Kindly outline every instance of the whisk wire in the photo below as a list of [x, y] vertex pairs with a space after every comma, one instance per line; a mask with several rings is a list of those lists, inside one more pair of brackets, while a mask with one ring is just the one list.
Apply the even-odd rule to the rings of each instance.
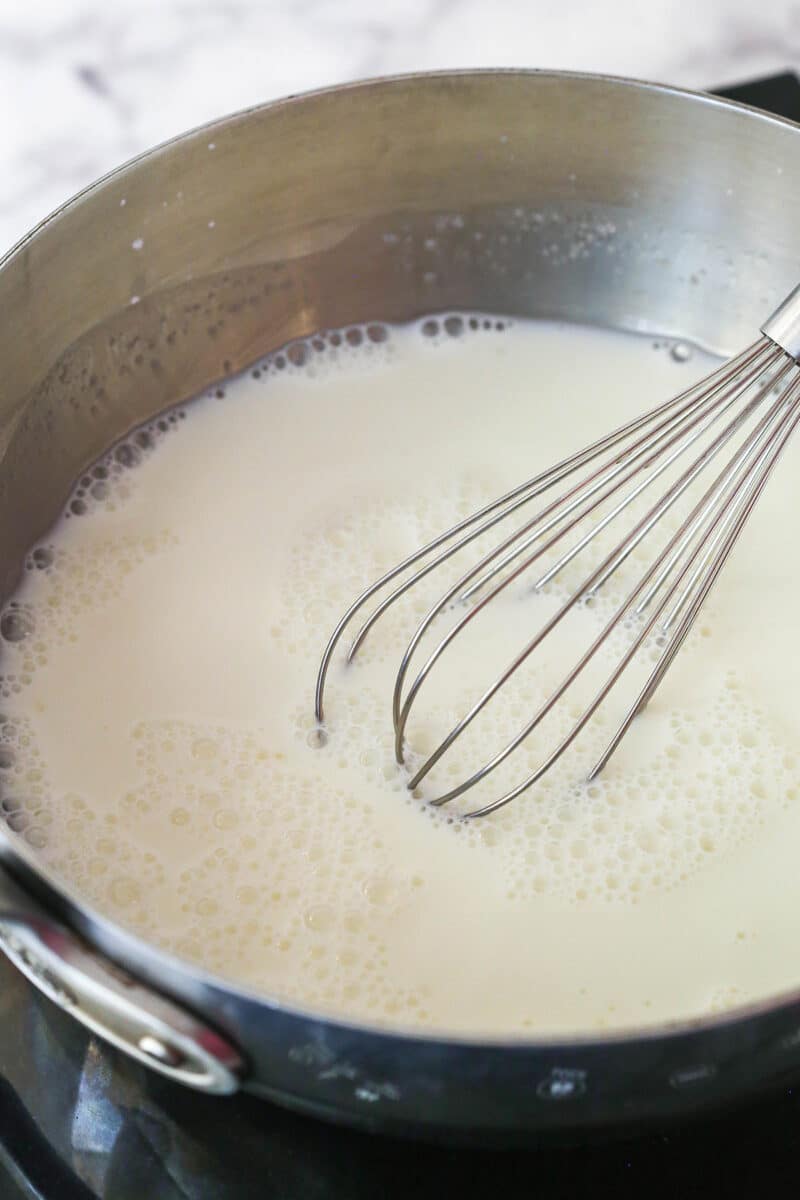
[[[593, 598], [650, 534], [725, 447], [732, 445], [731, 455], [656, 554], [597, 635], [529, 719], [506, 744], [461, 782], [427, 801], [436, 808], [464, 795], [494, 772], [549, 715], [616, 630], [629, 625], [632, 634], [600, 686], [538, 766], [504, 794], [461, 815], [470, 819], [494, 812], [533, 786], [565, 754], [633, 661], [655, 638], [656, 660], [588, 777], [594, 779], [609, 761], [636, 716], [647, 706], [684, 642], [800, 418], [800, 287], [762, 327], [762, 337], [704, 379], [480, 508], [408, 556], [360, 593], [336, 625], [322, 656], [314, 694], [317, 725], [323, 724], [325, 683], [337, 645], [355, 617], [373, 600], [378, 601], [356, 630], [346, 656], [351, 662], [376, 623], [409, 591], [444, 564], [563, 481], [565, 489], [514, 528], [449, 585], [416, 625], [399, 663], [392, 696], [395, 756], [399, 764], [409, 756], [408, 723], [424, 684], [445, 652], [486, 607], [574, 531], [578, 537], [531, 584], [532, 593], [544, 589], [626, 511], [633, 510], [632, 524], [473, 703], [422, 762], [410, 769], [408, 787], [415, 790], [510, 679], [577, 606]], [[436, 642], [408, 684], [410, 668], [426, 636], [440, 616], [459, 605], [465, 609]], [[659, 479], [670, 480], [640, 516], [633, 507]], [[694, 447], [687, 467], [675, 466]]]
[[[634, 549], [692, 482], [708, 462], [739, 428], [749, 413], [762, 399], [772, 385], [772, 380], [756, 396], [742, 413], [738, 414], [684, 473], [673, 486], [634, 526], [627, 536], [606, 557], [585, 582], [513, 661], [502, 675], [484, 693], [413, 777], [410, 786], [415, 787], [498, 691], [586, 593], [596, 591], [599, 585]], [[459, 590], [465, 577], [458, 581], [426, 615], [411, 640], [399, 668], [395, 685], [395, 700], [400, 714], [395, 724], [395, 751], [398, 761], [402, 761], [406, 727], [411, 709], [423, 684], [444, 652], [483, 609], [596, 506], [592, 504], [540, 547], [497, 584], [448, 631], [430, 654], [411, 685], [404, 702], [400, 703], [400, 694], [410, 660], [423, 635]], [[704, 432], [731, 406], [732, 400], [713, 415], [700, 432]], [[671, 464], [694, 440], [693, 436], [667, 461]], [[594, 537], [598, 524], [589, 533]], [[618, 505], [613, 515], [623, 510]], [[645, 483], [657, 477], [654, 473]], [[643, 488], [634, 489], [637, 495]]]
[[[669, 644], [602, 755], [587, 778], [593, 780], [606, 765], [634, 718], [649, 701], [679, 649], [766, 481], [779, 453], [800, 418], [800, 413], [793, 412], [790, 427], [777, 448], [770, 455], [770, 448], [781, 429], [771, 431], [770, 443], [763, 452], [766, 463], [759, 475], [759, 486], [754, 490], [747, 475], [742, 477], [733, 494], [744, 485], [749, 499], [729, 533], [713, 570], [704, 581], [690, 612]], [[616, 665], [611, 674], [562, 740], [533, 773], [500, 798], [464, 814], [465, 818], [481, 817], [497, 810], [519, 796], [542, 778], [575, 740], [603, 702], [653, 631], [661, 615], [705, 544], [700, 542], [655, 611]], [[626, 599], [588, 650], [524, 729], [493, 759], [460, 786], [428, 802], [437, 807], [457, 797], [479, 782], [518, 746], [553, 707], [621, 620], [640, 590], [643, 580]], [[691, 519], [706, 502], [706, 494], [687, 520]], [[784, 404], [782, 400], [772, 410], [770, 417]], [[795, 396], [800, 395], [800, 380], [794, 388]], [[727, 511], [723, 508], [716, 519], [721, 520]]]
[[[620, 451], [593, 474], [614, 468], [591, 489], [586, 486], [594, 477], [578, 482], [569, 495], [577, 494], [572, 504], [566, 507], [561, 515], [567, 516], [578, 504], [621, 472], [626, 472], [616, 486], [601, 496], [596, 507], [637, 474], [650, 465], [705, 413], [712, 411], [727, 400], [719, 415], [734, 403], [738, 396], [763, 370], [768, 357], [769, 346], [761, 346], [759, 356], [749, 372], [743, 374], [736, 387], [730, 394], [724, 389], [728, 380], [723, 380], [711, 388], [703, 389], [677, 412], [657, 424], [633, 444]], [[512, 552], [481, 579], [472, 585], [460, 598], [466, 601], [518, 554], [546, 530], [542, 529], [530, 536], [517, 550]], [[592, 529], [584, 544], [588, 544], [629, 503], [640, 493], [636, 492]], [[550, 581], [583, 546], [581, 545], [556, 563], [533, 587], [540, 587]], [[558, 509], [566, 497], [554, 501], [549, 511]], [[652, 476], [641, 488], [648, 486], [656, 476]], [[675, 458], [671, 458], [661, 469], [666, 469]], [[544, 514], [540, 514], [529, 523], [533, 524]], [[676, 457], [685, 446], [674, 453]]]
[[[737, 484], [736, 473], [749, 459], [770, 431], [770, 423], [787, 401], [783, 395], [770, 409], [731, 462], [723, 470], [704, 494], [648, 570], [610, 619], [600, 634], [535, 715], [512, 740], [487, 763], [456, 788], [429, 802], [437, 807], [461, 795], [481, 781], [507, 758], [540, 723], [564, 694], [631, 608], [651, 577], [655, 574], [676, 543], [685, 544], [684, 534], [696, 521], [696, 517], [714, 515], [709, 505], [725, 485]], [[705, 545], [701, 540], [651, 617], [627, 651], [615, 671], [577, 724], [549, 759], [519, 787], [491, 805], [464, 815], [477, 816], [500, 807], [534, 784], [568, 747], [602, 702], [656, 625], [661, 615]], [[592, 576], [572, 595], [500, 677], [483, 695], [430, 756], [413, 777], [409, 786], [416, 787], [435, 764], [515, 670], [589, 590]], [[685, 474], [695, 476], [713, 451], [710, 446]], [[737, 489], [748, 480], [744, 475], [737, 485]], [[720, 518], [726, 511], [723, 506]]]
[[[662, 414], [675, 408], [699, 389], [695, 384], [655, 408], [623, 425], [557, 464], [517, 486], [460, 521], [402, 560], [359, 594], [340, 619], [333, 631], [323, 653], [316, 681], [314, 710], [318, 725], [324, 723], [324, 695], [328, 672], [338, 643], [355, 615], [386, 586], [429, 555], [468, 529], [473, 529], [470, 534], [421, 570], [393, 592], [370, 619], [367, 627], [358, 634], [348, 655], [351, 660], [374, 621], [397, 599], [419, 580], [464, 546], [504, 519], [519, 507], [597, 457]], [[716, 382], [724, 383], [765, 349], [765, 339], [761, 338], [729, 362], [718, 367], [704, 382], [707, 388]]]
[[[427, 613], [416, 629], [402, 657], [395, 681], [392, 710], [395, 730], [395, 754], [398, 762], [402, 762], [405, 728], [411, 707], [425, 680], [444, 651], [485, 606], [555, 545], [564, 536], [628, 482], [643, 467], [637, 452], [632, 468], [569, 517], [568, 521], [468, 611], [444, 637], [430, 655], [412, 684], [403, 702], [402, 691], [410, 664], [420, 642], [436, 618], [462, 593], [466, 584], [523, 532], [536, 527], [524, 545], [529, 545], [551, 529], [556, 522], [549, 520], [539, 528], [538, 523], [543, 515], [549, 514], [561, 501], [557, 500], [515, 532], [457, 580]], [[755, 367], [744, 373], [730, 398], [724, 390], [710, 404], [711, 417], [709, 426], [730, 407], [749, 384], [780, 356], [780, 352], [763, 339], [751, 349], [759, 351]], [[677, 429], [671, 428], [659, 436], [657, 448], [648, 443], [646, 465], [679, 439], [685, 430], [682, 426]], [[605, 560], [592, 582], [591, 587], [599, 586], [601, 572], [612, 564], [610, 558]], [[616, 515], [628, 505], [624, 503], [608, 516]], [[683, 452], [693, 439], [689, 439], [681, 447], [679, 453]], [[503, 675], [498, 685], [504, 684], [509, 676]], [[592, 538], [607, 521], [591, 532]], [[573, 491], [582, 487], [580, 482]]]
[[[700, 509], [669, 557], [648, 588], [634, 611], [636, 616], [640, 615], [645, 610], [684, 551], [687, 544], [702, 525], [705, 510]], [[743, 411], [740, 418], [731, 432], [736, 432], [738, 428], [760, 404], [769, 391], [781, 383], [792, 370], [793, 364], [787, 361], [779, 372], [762, 387]], [[724, 478], [720, 475], [717, 486], [719, 491], [724, 487]], [[756, 430], [757, 433], [769, 418], [769, 414]], [[757, 446], [755, 442], [752, 447], [753, 452]]]
[[680, 649], [700, 610], [736, 542], [770, 475], [771, 471], [800, 421], [800, 381], [794, 381], [792, 398], [793, 408], [785, 420], [777, 445], [768, 453], [758, 472], [756, 479], [749, 484], [745, 499], [690, 606], [659, 662], [629, 709], [603, 753], [588, 775], [588, 780], [594, 779], [605, 767], [627, 731], [634, 718], [646, 707]]

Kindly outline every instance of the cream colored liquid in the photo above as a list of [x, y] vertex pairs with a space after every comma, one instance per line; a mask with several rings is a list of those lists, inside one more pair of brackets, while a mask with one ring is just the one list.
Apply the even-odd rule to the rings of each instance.
[[[800, 499], [796, 449], [782, 463], [686, 647], [655, 698], [597, 783], [580, 783], [615, 726], [602, 716], [555, 771], [501, 812], [478, 822], [449, 822], [409, 795], [393, 761], [390, 704], [394, 670], [416, 621], [453, 575], [445, 575], [376, 629], [352, 670], [335, 664], [327, 692], [328, 743], [313, 744], [313, 688], [321, 651], [340, 613], [366, 582], [455, 519], [709, 370], [713, 363], [697, 353], [685, 364], [645, 339], [556, 325], [520, 324], [430, 339], [417, 328], [394, 329], [386, 342], [308, 350], [312, 366], [272, 363], [190, 406], [134, 468], [105, 463], [34, 558], [2, 629], [22, 638], [3, 642], [3, 801], [10, 825], [82, 896], [142, 935], [218, 973], [276, 996], [351, 1018], [470, 1032], [573, 1031], [629, 1026], [714, 1010], [798, 984], [795, 915], [800, 904], [796, 635], [800, 540], [791, 534]], [[520, 590], [499, 602], [483, 631], [444, 662], [409, 725], [412, 751], [429, 749], [567, 592], [568, 578], [542, 597]], [[451, 785], [516, 731], [572, 656], [575, 631], [594, 635], [622, 586], [616, 582], [505, 692], [431, 782], [428, 794]], [[484, 800], [531, 771], [572, 714], [567, 707], [513, 757]]]

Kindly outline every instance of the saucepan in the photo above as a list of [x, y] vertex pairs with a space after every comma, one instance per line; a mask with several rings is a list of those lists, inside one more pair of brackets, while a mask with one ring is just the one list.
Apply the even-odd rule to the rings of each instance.
[[[458, 308], [564, 319], [683, 337], [722, 353], [748, 343], [763, 316], [800, 278], [800, 126], [709, 96], [619, 79], [556, 73], [492, 71], [414, 76], [356, 84], [256, 108], [203, 127], [145, 154], [79, 194], [27, 236], [0, 264], [0, 596], [8, 596], [20, 576], [26, 549], [54, 523], [76, 475], [127, 430], [295, 337], [364, 320], [403, 321], [434, 310]], [[800, 1074], [800, 991], [717, 1016], [601, 1037], [476, 1039], [395, 1031], [342, 1021], [241, 989], [156, 949], [89, 907], [39, 864], [30, 846], [3, 826], [0, 836], [0, 946], [46, 997], [96, 1034], [179, 1084], [223, 1096], [239, 1090], [361, 1126], [428, 1135], [583, 1137], [621, 1124], [696, 1112]]]

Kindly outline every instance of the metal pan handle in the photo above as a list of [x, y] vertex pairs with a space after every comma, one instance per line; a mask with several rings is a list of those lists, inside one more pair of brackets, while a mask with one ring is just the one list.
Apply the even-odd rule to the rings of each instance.
[[221, 1036], [171, 1001], [139, 982], [81, 941], [76, 935], [46, 915], [10, 912], [0, 914], [0, 948], [37, 989], [89, 1030], [147, 1066], [178, 1083], [211, 1094], [229, 1094], [237, 1091], [244, 1064], [236, 1049]]

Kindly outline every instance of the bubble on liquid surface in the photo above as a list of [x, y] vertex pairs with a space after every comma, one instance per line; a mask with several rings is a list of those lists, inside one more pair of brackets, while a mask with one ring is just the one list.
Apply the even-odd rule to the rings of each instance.
[[33, 615], [27, 609], [18, 607], [9, 607], [0, 617], [0, 635], [6, 642], [13, 643], [21, 642], [31, 636], [35, 628]]
[[[617, 759], [589, 786], [569, 766], [489, 819], [464, 824], [455, 810], [432, 811], [407, 791], [408, 776], [395, 763], [388, 699], [394, 668], [426, 606], [412, 599], [397, 624], [377, 627], [349, 673], [332, 676], [325, 730], [314, 727], [309, 694], [325, 634], [356, 593], [400, 557], [503, 491], [495, 463], [415, 477], [413, 489], [348, 508], [315, 513], [281, 566], [280, 592], [259, 646], [276, 657], [259, 686], [275, 687], [275, 661], [303, 676], [303, 693], [285, 704], [284, 727], [260, 726], [255, 705], [247, 720], [227, 722], [160, 711], [153, 698], [123, 745], [131, 758], [129, 785], [101, 801], [61, 788], [38, 744], [35, 712], [25, 713], [23, 699], [89, 617], [108, 623], [127, 587], [179, 554], [182, 531], [159, 521], [145, 531], [131, 520], [161, 454], [177, 453], [176, 422], [166, 416], [127, 436], [85, 474], [68, 502], [70, 535], [32, 549], [24, 582], [35, 602], [6, 607], [1, 618], [3, 695], [14, 704], [13, 720], [0, 723], [0, 800], [8, 825], [89, 900], [171, 950], [264, 988], [350, 1013], [431, 1023], [431, 1001], [417, 985], [400, 988], [387, 941], [397, 927], [424, 931], [438, 913], [428, 906], [446, 864], [456, 863], [470, 880], [495, 883], [501, 911], [624, 910], [678, 890], [713, 864], [722, 864], [792, 800], [797, 771], [780, 739], [732, 675], [696, 722], [652, 705], [656, 748], [643, 765]], [[393, 362], [406, 331], [375, 323], [317, 332], [263, 357], [246, 378], [260, 404], [268, 404], [268, 388], [294, 388], [305, 379], [325, 398], [324, 381]], [[475, 337], [497, 345], [513, 322], [491, 314], [444, 312], [417, 322], [412, 333], [427, 356], [457, 355]], [[518, 730], [542, 702], [547, 675], [528, 676], [497, 698], [481, 727], [482, 751]], [[426, 755], [470, 703], [472, 681], [466, 678], [445, 697], [434, 692], [409, 727], [411, 754]], [[514, 595], [487, 628], [500, 646], [520, 627], [521, 604], [551, 608], [566, 599], [576, 578], [568, 574], [539, 599]], [[616, 583], [575, 614], [583, 634], [601, 629], [621, 595]], [[536, 768], [547, 738], [527, 738], [509, 771], [495, 775], [498, 789]], [[211, 388], [183, 427], [202, 421], [203, 405], [234, 409], [242, 383]], [[457, 784], [471, 751], [442, 762], [436, 787]], [[719, 635], [713, 607], [685, 651]], [[585, 754], [600, 753], [614, 728], [608, 720], [591, 733]], [[546, 733], [561, 736], [576, 715], [565, 704]], [[229, 606], [227, 635], [232, 650], [238, 637], [236, 605]], [[605, 668], [626, 643], [624, 630], [610, 646]], [[397, 849], [415, 847], [407, 862]], [[151, 610], [155, 622], [171, 610]]]

